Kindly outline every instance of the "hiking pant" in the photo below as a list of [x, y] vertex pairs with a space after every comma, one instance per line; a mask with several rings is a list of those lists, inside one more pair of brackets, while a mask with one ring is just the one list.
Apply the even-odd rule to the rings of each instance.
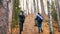
[[39, 23], [37, 23], [38, 27], [38, 31], [40, 32], [42, 28], [42, 23], [37, 22]]
[[21, 34], [21, 33], [23, 30], [23, 22], [20, 22], [20, 34]]

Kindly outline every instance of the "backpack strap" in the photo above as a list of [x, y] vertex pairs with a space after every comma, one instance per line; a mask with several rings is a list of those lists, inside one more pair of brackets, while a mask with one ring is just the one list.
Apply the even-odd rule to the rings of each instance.
[[43, 17], [41, 15], [37, 14], [37, 16], [43, 20]]

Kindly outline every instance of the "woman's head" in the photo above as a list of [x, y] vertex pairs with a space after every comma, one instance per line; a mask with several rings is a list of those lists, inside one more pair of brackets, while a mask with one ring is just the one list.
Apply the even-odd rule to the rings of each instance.
[[25, 13], [22, 11], [20, 11], [20, 15], [23, 15]]

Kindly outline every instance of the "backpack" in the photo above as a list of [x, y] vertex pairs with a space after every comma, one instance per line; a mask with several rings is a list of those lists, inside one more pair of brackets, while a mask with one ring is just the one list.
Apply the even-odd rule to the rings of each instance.
[[43, 17], [41, 15], [37, 14], [35, 20], [39, 21], [37, 22], [42, 22], [43, 21]]

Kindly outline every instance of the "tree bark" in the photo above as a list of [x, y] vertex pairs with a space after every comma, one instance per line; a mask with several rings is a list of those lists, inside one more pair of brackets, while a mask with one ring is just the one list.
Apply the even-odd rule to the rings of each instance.
[[8, 21], [4, 21], [7, 19], [5, 19], [6, 15], [5, 11], [6, 12], [2, 6], [0, 8], [0, 34], [6, 34], [7, 33], [6, 29], [7, 23], [6, 22]]
[[36, 9], [36, 13], [40, 12], [39, 11], [39, 9], [38, 0], [36, 0], [36, 6], [37, 4]]
[[11, 1], [8, 5], [9, 10], [8, 17], [8, 27], [7, 25], [8, 29], [7, 33], [8, 32], [7, 34], [12, 34], [12, 28], [11, 30], [12, 25], [11, 27], [12, 23], [12, 18], [13, 6], [13, 1], [15, 0], [11, 0]]
[[26, 0], [26, 8], [27, 14], [28, 16], [28, 10], [29, 12], [28, 5], [28, 0]]
[[59, 1], [57, 0], [55, 0], [56, 7], [57, 13], [58, 25], [58, 30], [60, 33], [60, 22], [59, 11], [60, 13], [59, 5]]
[[34, 8], [34, 13], [36, 13], [36, 4], [35, 0], [33, 0]]
[[7, 0], [2, 0], [2, 4], [0, 8], [0, 34], [7, 34], [7, 29], [8, 17], [8, 11], [7, 6], [8, 8], [7, 4]]
[[45, 12], [44, 7], [43, 0], [40, 0], [41, 7], [42, 15], [44, 18], [45, 16]]
[[51, 9], [51, 5], [50, 7], [51, 1], [52, 0], [47, 0], [47, 4], [48, 12], [49, 22], [50, 34], [54, 34], [54, 30], [52, 20]]

